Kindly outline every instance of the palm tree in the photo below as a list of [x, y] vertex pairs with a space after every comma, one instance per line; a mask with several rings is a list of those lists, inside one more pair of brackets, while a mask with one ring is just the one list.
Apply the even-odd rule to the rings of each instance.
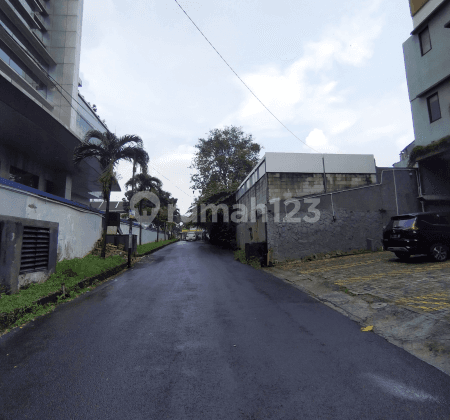
[[[143, 148], [143, 142], [141, 138], [135, 135], [126, 135], [119, 138], [114, 134], [109, 131], [103, 133], [97, 130], [90, 130], [86, 134], [81, 144], [74, 151], [73, 164], [78, 165], [82, 160], [93, 157], [99, 160], [103, 173], [101, 178], [103, 194], [106, 201], [106, 222], [103, 230], [104, 240], [102, 246], [101, 258], [105, 258], [106, 248], [106, 241], [107, 223], [109, 216], [109, 212], [110, 194], [113, 181], [117, 180], [114, 175], [114, 166], [121, 160], [125, 160], [137, 163], [142, 167], [146, 167], [149, 161], [149, 157], [147, 153]], [[98, 139], [100, 143], [93, 143], [90, 139]]]
[[[147, 171], [146, 166], [143, 171], [132, 178], [125, 184], [125, 187], [128, 188], [135, 184], [134, 192], [138, 192], [143, 191], [148, 191], [156, 193], [158, 195], [161, 191], [162, 186], [162, 182], [159, 178], [151, 176]], [[143, 214], [142, 213], [143, 202], [147, 200], [143, 199], [139, 203], [139, 214]], [[142, 227], [140, 223], [139, 227], [140, 231], [139, 244], [142, 245]], [[130, 202], [132, 192], [127, 191], [125, 194]]]

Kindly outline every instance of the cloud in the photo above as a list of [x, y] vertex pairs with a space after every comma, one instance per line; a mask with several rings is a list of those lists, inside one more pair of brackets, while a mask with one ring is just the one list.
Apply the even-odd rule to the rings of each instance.
[[[271, 112], [284, 123], [320, 125], [333, 136], [344, 132], [354, 126], [361, 114], [357, 106], [350, 106], [348, 102], [352, 89], [342, 89], [333, 75], [333, 66], [337, 64], [359, 68], [367, 64], [373, 54], [375, 41], [380, 34], [383, 26], [383, 17], [377, 14], [382, 0], [367, 2], [354, 15], [342, 17], [339, 23], [325, 30], [319, 41], [312, 41], [304, 43], [304, 54], [284, 70], [278, 63], [262, 67], [254, 72], [244, 75], [243, 80]], [[245, 93], [245, 97], [238, 111], [227, 117], [226, 121], [236, 120], [247, 123], [253, 131], [274, 128], [280, 124], [268, 113], [257, 99], [241, 86]]]
[[315, 128], [310, 132], [305, 141], [307, 145], [311, 147], [320, 153], [335, 153], [339, 151], [337, 147], [331, 144], [326, 136], [322, 130]]

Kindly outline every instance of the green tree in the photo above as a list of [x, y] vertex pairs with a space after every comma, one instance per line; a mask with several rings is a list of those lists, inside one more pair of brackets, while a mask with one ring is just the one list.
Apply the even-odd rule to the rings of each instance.
[[234, 202], [234, 194], [239, 186], [248, 174], [259, 161], [259, 154], [262, 148], [259, 144], [253, 142], [252, 134], [246, 135], [240, 127], [231, 126], [220, 129], [210, 130], [208, 139], [199, 138], [199, 143], [195, 146], [197, 150], [190, 168], [196, 169], [197, 173], [191, 176], [192, 189], [200, 191], [200, 196], [192, 203], [191, 210], [197, 212], [197, 218], [187, 226], [197, 226], [207, 230], [209, 234], [211, 242], [224, 246], [234, 247], [235, 235], [235, 226], [233, 222], [226, 223], [222, 210], [218, 211], [218, 223], [213, 223], [211, 210], [207, 210], [205, 222], [201, 222], [201, 206], [211, 204], [218, 205], [223, 204], [227, 206], [229, 215], [231, 215]]
[[[114, 168], [121, 160], [125, 160], [138, 163], [142, 167], [146, 167], [149, 161], [149, 157], [147, 153], [143, 148], [143, 142], [141, 138], [135, 135], [126, 135], [119, 138], [114, 134], [108, 131], [103, 133], [97, 130], [89, 130], [80, 145], [75, 148], [73, 160], [74, 164], [78, 165], [82, 160], [93, 157], [98, 159], [103, 172], [101, 177], [103, 198], [106, 200], [106, 210], [105, 219], [108, 220], [111, 188], [115, 178], [114, 173]], [[105, 259], [106, 247], [106, 240], [107, 224], [106, 222], [103, 231], [103, 239], [101, 257]], [[93, 142], [92, 139], [96, 139], [100, 142]]]
[[[125, 187], [130, 189], [134, 184], [134, 192], [148, 191], [159, 195], [162, 187], [162, 183], [160, 179], [152, 176], [147, 172], [147, 168], [143, 168], [145, 169], [140, 173], [135, 175], [134, 180], [132, 176], [132, 178], [126, 182]], [[143, 207], [151, 205], [149, 201], [145, 199], [138, 201], [139, 213], [141, 216], [142, 214]], [[125, 195], [129, 203], [131, 200], [133, 192], [130, 190], [125, 192]], [[140, 231], [139, 240], [139, 244], [142, 245], [142, 228], [141, 224], [139, 225]]]
[[240, 127], [231, 126], [223, 129], [218, 129], [210, 130], [208, 139], [199, 138], [199, 143], [195, 146], [197, 150], [194, 156], [193, 163], [190, 167], [198, 172], [191, 176], [192, 188], [194, 191], [199, 190], [203, 196], [206, 193], [212, 194], [216, 192], [227, 190], [236, 190], [239, 185], [259, 160], [259, 154], [261, 150], [261, 146], [254, 142], [251, 134], [245, 135]]

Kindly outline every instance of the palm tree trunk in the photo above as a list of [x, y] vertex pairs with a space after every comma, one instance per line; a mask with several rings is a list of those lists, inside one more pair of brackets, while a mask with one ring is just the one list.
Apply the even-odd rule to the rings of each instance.
[[110, 194], [112, 182], [110, 182], [106, 197], [106, 201], [105, 224], [103, 234], [104, 232], [104, 240], [102, 245], [101, 258], [105, 259], [106, 249], [106, 239], [108, 223], [109, 213]]
[[[140, 232], [139, 239], [139, 245], [142, 245], [142, 226], [140, 222], [139, 227], [139, 234]], [[142, 215], [142, 199], [139, 204], [139, 214]]]

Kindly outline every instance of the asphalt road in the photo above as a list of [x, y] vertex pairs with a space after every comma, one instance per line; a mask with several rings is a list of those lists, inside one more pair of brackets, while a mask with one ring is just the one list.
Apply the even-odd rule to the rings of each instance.
[[0, 419], [121, 419], [143, 420], [176, 419], [210, 420], [309, 419], [434, 419], [450, 419], [450, 377], [371, 332], [363, 332], [358, 324], [271, 275], [234, 261], [231, 253], [200, 242], [178, 242], [143, 259], [135, 267], [71, 302], [59, 306], [54, 312], [0, 337]]

